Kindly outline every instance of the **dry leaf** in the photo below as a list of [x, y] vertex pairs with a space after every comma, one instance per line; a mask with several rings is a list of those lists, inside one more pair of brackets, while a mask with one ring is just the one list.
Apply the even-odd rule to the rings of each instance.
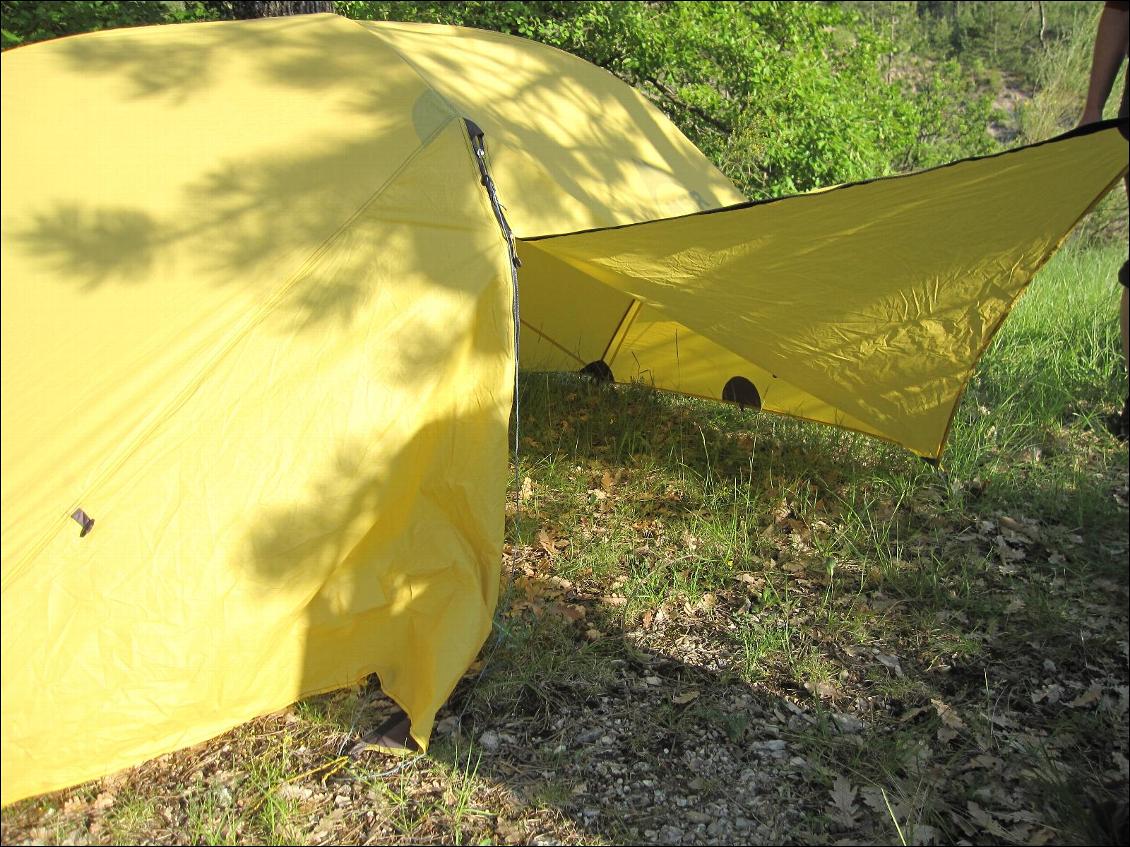
[[540, 530], [538, 537], [539, 547], [547, 553], [551, 559], [555, 559], [557, 554], [552, 537], [544, 530]]
[[1022, 549], [1013, 548], [1005, 538], [1004, 536], [999, 535], [995, 537], [994, 541], [1002, 558], [1006, 561], [1017, 561], [1024, 560], [1028, 554]]
[[700, 696], [700, 692], [696, 689], [691, 689], [681, 694], [672, 697], [672, 703], [679, 705], [683, 705], [691, 702]]
[[559, 605], [556, 608], [562, 616], [571, 622], [576, 622], [582, 620], [586, 617], [586, 610], [584, 606], [578, 605]]
[[1001, 516], [999, 519], [999, 524], [1004, 527], [1015, 532], [1024, 532], [1024, 527], [1017, 521], [1007, 516]]
[[895, 672], [896, 676], [900, 677], [904, 676], [898, 657], [895, 656], [878, 653], [874, 656], [883, 666]]
[[1031, 699], [1033, 703], [1038, 703], [1045, 699], [1050, 704], [1055, 704], [1060, 700], [1065, 690], [1061, 685], [1052, 683], [1042, 690], [1034, 691], [1031, 695]]
[[1102, 687], [1097, 684], [1094, 684], [1067, 704], [1069, 706], [1073, 708], [1081, 708], [1093, 704], [1101, 699], [1102, 691]]
[[97, 811], [103, 811], [113, 806], [116, 800], [115, 795], [107, 792], [103, 792], [98, 794], [93, 803], [92, 808]]
[[914, 824], [909, 827], [909, 843], [913, 845], [924, 847], [928, 845], [939, 843], [939, 839], [941, 832], [936, 828], [932, 826], [924, 824]]
[[827, 681], [819, 681], [815, 683], [805, 683], [804, 688], [822, 699], [834, 699], [840, 694], [835, 685]]
[[744, 572], [737, 575], [739, 581], [748, 585], [751, 590], [755, 592], [759, 592], [765, 587], [765, 578], [756, 576], [751, 573]]
[[967, 808], [971, 820], [979, 826], [996, 836], [1001, 837], [1007, 837], [1007, 834], [1002, 826], [985, 810], [973, 801], [967, 801]]
[[931, 703], [944, 724], [951, 729], [956, 730], [960, 730], [965, 729], [965, 724], [954, 709], [939, 699], [931, 699]]
[[856, 815], [855, 809], [857, 790], [846, 777], [837, 777], [830, 792], [831, 799], [828, 805], [832, 807], [834, 816], [847, 825], [855, 824]]
[[928, 711], [928, 707], [923, 706], [909, 709], [909, 710], [899, 717], [899, 721], [904, 723], [911, 720]]

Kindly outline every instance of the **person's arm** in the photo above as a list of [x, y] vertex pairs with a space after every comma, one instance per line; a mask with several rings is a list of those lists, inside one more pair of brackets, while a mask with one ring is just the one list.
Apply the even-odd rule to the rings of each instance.
[[1102, 113], [1127, 50], [1130, 39], [1130, 12], [1126, 3], [1105, 6], [1100, 17], [1094, 48], [1087, 98], [1080, 124], [1092, 123], [1102, 119]]

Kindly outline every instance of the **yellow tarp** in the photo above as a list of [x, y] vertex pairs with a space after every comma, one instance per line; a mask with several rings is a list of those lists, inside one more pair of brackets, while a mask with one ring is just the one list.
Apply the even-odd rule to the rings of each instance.
[[[490, 632], [501, 560], [507, 429], [514, 370], [510, 255], [482, 185], [463, 117], [481, 126], [505, 212], [520, 241], [523, 365], [572, 370], [604, 358], [617, 378], [716, 398], [733, 375], [753, 382], [766, 409], [846, 425], [936, 456], [956, 391], [1009, 304], [1079, 216], [1126, 167], [1126, 144], [1111, 130], [914, 176], [703, 215], [744, 198], [654, 107], [609, 74], [554, 49], [494, 33], [420, 25], [361, 23], [324, 15], [109, 31], [20, 48], [1, 57], [2, 263], [2, 803], [64, 787], [211, 737], [250, 718], [373, 672], [411, 716], [413, 736], [425, 746], [435, 714]], [[541, 236], [621, 226], [541, 241]]]
[[954, 410], [979, 358], [1017, 298], [1078, 221], [1127, 170], [1127, 139], [1111, 121], [1049, 142], [918, 173], [682, 218], [521, 242], [524, 304], [539, 297], [527, 294], [526, 277], [536, 278], [535, 291], [567, 292], [570, 302], [584, 302], [590, 289], [609, 302], [617, 292], [623, 303], [610, 324], [600, 327], [583, 311], [556, 315], [538, 328], [561, 352], [552, 365], [577, 367], [601, 359], [619, 382], [641, 381], [659, 388], [715, 399], [729, 399], [724, 388], [735, 377], [756, 389], [749, 396], [765, 410], [840, 426], [893, 441], [926, 458], [940, 457]]

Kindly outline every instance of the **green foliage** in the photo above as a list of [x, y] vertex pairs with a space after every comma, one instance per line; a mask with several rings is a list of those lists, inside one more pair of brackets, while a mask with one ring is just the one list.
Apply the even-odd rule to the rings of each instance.
[[930, 165], [991, 150], [993, 143], [986, 131], [989, 115], [988, 98], [974, 92], [955, 63], [941, 66], [917, 83], [883, 70], [883, 57], [891, 55], [894, 46], [862, 17], [844, 6], [812, 3], [608, 2], [369, 2], [352, 0], [337, 3], [340, 12], [352, 18], [401, 20], [466, 25], [515, 34], [558, 47], [605, 68], [646, 94], [750, 197], [763, 198]]
[[29, 43], [75, 34], [113, 28], [179, 22], [206, 18], [202, 3], [194, 2], [169, 3], [146, 0], [70, 0], [66, 2], [34, 2], [30, 0], [4, 0], [0, 5], [2, 16], [2, 48], [7, 49]]
[[957, 60], [979, 82], [997, 89], [1005, 78], [1030, 91], [1039, 85], [1038, 67], [1042, 58], [1062, 40], [1070, 38], [1084, 25], [1088, 26], [1097, 19], [1101, 3], [1096, 0], [1081, 2], [1042, 2], [1034, 0], [849, 0], [844, 5], [858, 12], [873, 29], [889, 34], [890, 42], [900, 44], [902, 53], [933, 61]]

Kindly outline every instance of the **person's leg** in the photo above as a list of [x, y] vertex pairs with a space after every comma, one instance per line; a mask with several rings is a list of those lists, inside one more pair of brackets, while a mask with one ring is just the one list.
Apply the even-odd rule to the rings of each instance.
[[[1127, 378], [1130, 383], [1130, 344], [1128, 344], [1128, 335], [1130, 335], [1130, 290], [1127, 286], [1127, 278], [1130, 273], [1130, 262], [1123, 265], [1120, 274], [1123, 286], [1120, 321], [1123, 358], [1124, 365], [1127, 369]], [[1128, 392], [1118, 424], [1116, 435], [1124, 441], [1130, 439], [1130, 384], [1128, 386]]]

